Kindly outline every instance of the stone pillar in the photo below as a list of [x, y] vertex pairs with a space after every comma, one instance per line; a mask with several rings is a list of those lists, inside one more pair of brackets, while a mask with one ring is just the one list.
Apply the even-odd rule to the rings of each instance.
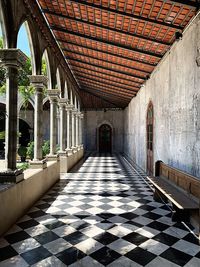
[[73, 106], [69, 104], [67, 105], [66, 106], [66, 113], [67, 117], [66, 115], [67, 132], [66, 131], [67, 137], [67, 145], [66, 150], [68, 155], [72, 153], [71, 144], [71, 120], [70, 116], [71, 118], [71, 113]]
[[47, 167], [45, 158], [43, 160], [42, 153], [43, 133], [42, 129], [43, 119], [43, 95], [44, 89], [47, 85], [47, 77], [42, 75], [35, 75], [29, 77], [32, 85], [35, 89], [35, 100], [34, 121], [34, 158], [32, 162], [31, 160], [31, 167], [34, 168], [45, 168]]
[[75, 115], [75, 125], [76, 129], [75, 142], [75, 147], [78, 148], [79, 146], [79, 112], [77, 111]]
[[80, 143], [82, 149], [83, 147], [83, 120], [84, 116], [81, 112], [80, 119]]
[[20, 182], [23, 178], [23, 174], [21, 170], [17, 170], [16, 165], [17, 141], [17, 123], [18, 115], [17, 117], [18, 112], [17, 108], [18, 98], [18, 72], [19, 68], [23, 66], [28, 58], [18, 49], [0, 49], [0, 65], [6, 68], [6, 129], [5, 152], [5, 170], [0, 171], [0, 182], [8, 182], [15, 183]]
[[73, 152], [76, 152], [76, 112], [77, 112], [75, 108], [73, 108], [71, 114], [72, 121], [71, 124], [72, 129], [71, 133], [72, 137], [72, 148]]
[[60, 117], [59, 108], [57, 108], [56, 116], [57, 120], [57, 130], [58, 128], [56, 137], [57, 143], [57, 144], [59, 147], [60, 149]]
[[66, 127], [65, 120], [66, 110], [66, 106], [68, 102], [67, 101], [69, 100], [62, 98], [61, 98], [59, 102], [60, 112], [60, 149], [59, 153], [66, 153], [66, 148], [65, 143], [66, 145], [65, 125]]
[[52, 90], [47, 90], [50, 102], [50, 153], [48, 156], [48, 160], [55, 160], [59, 157], [58, 156], [56, 152], [56, 147], [57, 129], [57, 107], [59, 95], [60, 91], [55, 89], [50, 89]]

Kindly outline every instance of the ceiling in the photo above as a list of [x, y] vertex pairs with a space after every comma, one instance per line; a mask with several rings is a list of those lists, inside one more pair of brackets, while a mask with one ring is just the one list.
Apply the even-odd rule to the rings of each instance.
[[179, 39], [183, 30], [196, 13], [199, 7], [197, 0], [175, 0], [100, 0], [38, 0], [41, 9], [49, 24], [59, 45], [78, 84], [80, 89], [80, 94], [83, 100], [84, 108], [115, 107], [122, 108], [126, 107], [130, 101], [137, 93], [140, 89], [142, 85], [150, 76], [153, 70], [176, 39]]

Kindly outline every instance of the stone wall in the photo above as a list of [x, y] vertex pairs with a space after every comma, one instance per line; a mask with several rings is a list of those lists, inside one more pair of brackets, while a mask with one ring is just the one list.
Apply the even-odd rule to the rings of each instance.
[[89, 111], [85, 112], [84, 117], [84, 144], [85, 150], [90, 151], [98, 151], [98, 129], [103, 123], [108, 124], [111, 126], [113, 135], [112, 141], [112, 151], [121, 152], [123, 151], [123, 121], [124, 123], [123, 116], [123, 110], [107, 110], [106, 112], [102, 110], [103, 111]]
[[154, 161], [161, 160], [170, 165], [179, 168], [196, 176], [200, 177], [200, 68], [197, 64], [198, 50], [200, 46], [200, 18], [198, 15], [187, 28], [183, 34], [183, 38], [175, 43], [148, 80], [145, 85], [131, 102], [124, 112], [125, 123], [124, 124], [125, 133], [124, 144], [124, 152], [141, 167], [146, 170], [146, 118], [148, 103], [152, 101], [154, 109]]

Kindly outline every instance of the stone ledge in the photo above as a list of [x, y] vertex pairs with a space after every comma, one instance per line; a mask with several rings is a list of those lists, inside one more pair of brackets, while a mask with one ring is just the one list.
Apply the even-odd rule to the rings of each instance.
[[0, 213], [1, 217], [0, 222], [0, 236], [10, 228], [19, 218], [25, 214], [30, 207], [32, 207], [35, 202], [39, 199], [58, 181], [60, 176], [59, 173], [59, 162], [47, 162], [47, 169], [28, 169], [24, 171], [24, 180], [19, 183], [13, 185], [1, 191], [0, 192]]
[[41, 160], [34, 160], [30, 162], [30, 168], [35, 169], [42, 168], [43, 169], [47, 168], [47, 164], [46, 159], [42, 159], [44, 160], [39, 161]]
[[1, 170], [0, 173], [0, 183], [18, 183], [24, 179], [24, 175], [22, 170], [18, 169], [13, 171], [11, 170]]

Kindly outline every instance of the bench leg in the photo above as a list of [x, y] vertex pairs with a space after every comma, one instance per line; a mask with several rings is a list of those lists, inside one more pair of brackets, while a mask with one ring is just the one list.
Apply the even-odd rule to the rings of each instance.
[[175, 222], [182, 222], [180, 221], [186, 222], [190, 222], [190, 214], [188, 210], [181, 210], [176, 207], [172, 207], [174, 208], [174, 211], [172, 213], [172, 221]]
[[154, 192], [153, 199], [157, 202], [158, 202], [162, 203], [164, 200], [165, 204], [167, 202], [167, 198], [158, 190], [156, 188]]

